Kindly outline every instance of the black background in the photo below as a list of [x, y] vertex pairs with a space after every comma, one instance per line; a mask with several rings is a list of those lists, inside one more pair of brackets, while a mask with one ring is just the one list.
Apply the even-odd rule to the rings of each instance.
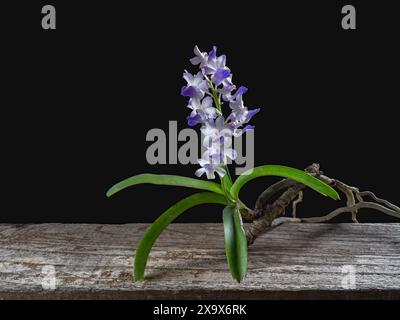
[[[157, 1], [135, 2], [111, 1], [15, 2], [1, 5], [2, 109], [2, 206], [0, 222], [101, 222], [105, 223], [150, 222], [176, 201], [195, 191], [181, 188], [143, 185], [122, 192], [111, 199], [105, 198], [105, 192], [112, 184], [131, 175], [144, 172], [179, 174], [192, 177], [197, 166], [170, 165], [152, 166], [146, 163], [145, 152], [150, 143], [145, 141], [147, 131], [152, 128], [168, 129], [168, 120], [178, 120], [179, 128], [186, 128], [186, 99], [180, 96], [183, 69], [194, 71], [188, 60], [196, 43], [204, 52], [217, 44], [220, 54], [225, 53], [236, 84], [249, 87], [245, 100], [248, 107], [262, 107], [261, 112], [254, 119], [256, 164], [280, 164], [303, 168], [312, 162], [319, 162], [324, 172], [349, 184], [374, 191], [378, 195], [398, 204], [398, 190], [395, 184], [400, 180], [398, 147], [399, 65], [399, 19], [392, 1], [344, 2], [330, 1], [251, 1], [239, 2]], [[320, 215], [340, 204], [307, 190], [299, 215]], [[215, 205], [206, 205], [186, 212], [178, 221], [221, 221], [221, 208]], [[243, 200], [251, 207], [260, 192], [278, 178], [261, 178], [248, 184], [241, 192]], [[357, 11], [357, 30], [342, 30], [341, 25], [341, 7], [346, 4], [354, 4]], [[44, 4], [54, 4], [57, 11], [57, 30], [41, 29], [41, 9]], [[395, 221], [380, 213], [363, 211], [359, 221]], [[350, 221], [350, 216], [345, 216], [335, 221]]]

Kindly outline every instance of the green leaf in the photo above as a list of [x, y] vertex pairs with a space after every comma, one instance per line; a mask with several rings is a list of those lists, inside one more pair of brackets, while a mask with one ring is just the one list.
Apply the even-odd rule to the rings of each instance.
[[231, 193], [234, 198], [238, 199], [239, 192], [242, 187], [248, 182], [258, 177], [265, 176], [278, 176], [292, 179], [305, 185], [326, 196], [328, 196], [335, 200], [340, 199], [338, 193], [331, 187], [324, 183], [318, 179], [303, 171], [296, 169], [284, 166], [276, 165], [263, 165], [249, 170], [243, 173], [234, 183], [231, 189]]
[[160, 234], [171, 222], [188, 209], [200, 204], [211, 203], [226, 205], [227, 202], [224, 196], [214, 193], [205, 192], [194, 194], [176, 203], [163, 213], [147, 230], [136, 249], [134, 264], [134, 276], [135, 280], [143, 280], [148, 257], [152, 247]]
[[239, 212], [236, 208], [230, 206], [226, 206], [223, 211], [224, 234], [225, 242], [225, 247], [226, 253], [229, 269], [233, 278], [239, 282], [241, 282], [245, 276], [247, 272], [247, 242], [245, 233], [242, 222], [241, 216]]
[[173, 175], [144, 174], [139, 174], [126, 179], [116, 184], [109, 189], [106, 194], [108, 198], [109, 197], [118, 192], [126, 188], [134, 185], [143, 184], [167, 185], [178, 186], [182, 186], [186, 187], [199, 189], [214, 192], [220, 194], [224, 194], [224, 193], [220, 185], [214, 182], [207, 181], [191, 178]]
[[[233, 184], [233, 183], [229, 174], [228, 173], [224, 175], [221, 179], [222, 184], [223, 188], [225, 188], [226, 191], [229, 191], [231, 188]], [[228, 168], [225, 169], [228, 170]]]
[[221, 183], [221, 187], [227, 199], [228, 199], [233, 203], [234, 203], [233, 199], [231, 195], [230, 190], [233, 184], [231, 177], [229, 173], [229, 169], [227, 165], [226, 164], [225, 168], [227, 172], [221, 179], [220, 177]]

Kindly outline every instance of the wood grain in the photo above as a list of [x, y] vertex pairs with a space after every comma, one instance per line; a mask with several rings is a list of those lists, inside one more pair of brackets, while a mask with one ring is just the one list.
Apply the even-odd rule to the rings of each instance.
[[[224, 250], [222, 224], [172, 224], [160, 237], [150, 256], [145, 281], [140, 283], [132, 281], [132, 259], [135, 247], [148, 225], [144, 224], [109, 225], [83, 224], [49, 224], [23, 225], [1, 224], [0, 229], [0, 299], [221, 299], [284, 299], [303, 298], [308, 299], [325, 298], [330, 299], [379, 298], [383, 299], [400, 298], [400, 224], [291, 224], [283, 225], [257, 239], [249, 250], [249, 270], [246, 278], [240, 285], [232, 280], [228, 271]], [[355, 270], [355, 286], [342, 286], [348, 270]], [[55, 270], [55, 290], [48, 286], [49, 281], [48, 270]]]

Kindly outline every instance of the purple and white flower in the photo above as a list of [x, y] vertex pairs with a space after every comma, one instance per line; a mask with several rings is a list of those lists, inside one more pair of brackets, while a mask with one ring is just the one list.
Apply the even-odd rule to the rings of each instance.
[[195, 75], [193, 75], [185, 70], [183, 77], [187, 82], [187, 86], [182, 87], [181, 92], [183, 96], [192, 98], [201, 99], [203, 98], [206, 92], [208, 92], [209, 88], [206, 80], [205, 80], [203, 75], [201, 71], [200, 71]]
[[193, 65], [198, 65], [199, 63], [199, 68], [202, 69], [206, 64], [208, 60], [208, 54], [205, 52], [201, 52], [198, 47], [197, 44], [194, 49], [194, 51], [195, 57], [191, 58], [190, 61]]
[[219, 116], [215, 121], [213, 120], [208, 121], [204, 123], [200, 130], [202, 130], [201, 131], [205, 137], [203, 143], [205, 147], [206, 147], [212, 143], [210, 142], [221, 141], [219, 140], [224, 139], [226, 140], [227, 138], [232, 136], [232, 130], [229, 125], [225, 122], [225, 120], [223, 116]]
[[235, 94], [236, 95], [235, 99], [230, 102], [229, 105], [232, 111], [228, 118], [234, 126], [236, 128], [240, 127], [240, 126], [249, 122], [252, 117], [253, 116], [261, 110], [259, 108], [250, 110], [248, 110], [248, 108], [244, 106], [244, 103], [242, 97], [243, 93]]
[[198, 162], [201, 167], [200, 169], [196, 170], [195, 175], [198, 177], [202, 176], [205, 172], [208, 179], [215, 179], [215, 173], [216, 173], [221, 177], [222, 177], [226, 174], [226, 170], [219, 164], [216, 164], [213, 160], [209, 159], [201, 158], [202, 159], [198, 159]]
[[[247, 91], [247, 87], [241, 86], [237, 89], [232, 80], [233, 75], [230, 70], [226, 65], [226, 55], [217, 56], [217, 48], [214, 46], [210, 52], [202, 52], [196, 45], [194, 51], [195, 57], [191, 58], [190, 62], [194, 65], [198, 66], [200, 71], [194, 76], [185, 70], [183, 77], [188, 83], [181, 90], [182, 95], [189, 98], [188, 108], [192, 110], [187, 119], [190, 126], [201, 124], [201, 131], [204, 136], [203, 145], [206, 149], [198, 163], [202, 167], [195, 172], [196, 176], [202, 176], [205, 172], [208, 179], [215, 179], [215, 172], [222, 178], [226, 173], [226, 165], [229, 160], [235, 160], [237, 156], [236, 152], [232, 147], [232, 139], [242, 134], [247, 131], [254, 129], [254, 126], [247, 124], [255, 114], [259, 112], [259, 108], [250, 110], [244, 105], [243, 96]], [[224, 102], [229, 103], [231, 113], [225, 118], [222, 113], [222, 107]]]
[[201, 122], [205, 122], [208, 120], [216, 119], [217, 115], [217, 109], [213, 105], [213, 100], [209, 95], [202, 100], [195, 98], [191, 98], [189, 101], [188, 108], [192, 109], [191, 114], [187, 118], [189, 126], [193, 126]]

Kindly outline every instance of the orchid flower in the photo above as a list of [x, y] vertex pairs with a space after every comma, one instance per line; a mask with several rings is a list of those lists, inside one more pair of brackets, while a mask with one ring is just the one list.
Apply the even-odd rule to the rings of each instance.
[[[181, 186], [203, 190], [179, 201], [164, 212], [147, 230], [136, 249], [134, 263], [134, 280], [143, 280], [147, 261], [151, 248], [164, 229], [176, 218], [188, 209], [197, 205], [211, 203], [225, 206], [222, 215], [224, 226], [225, 247], [229, 269], [233, 278], [239, 282], [245, 277], [247, 270], [247, 239], [242, 223], [243, 211], [252, 216], [253, 212], [239, 199], [239, 191], [249, 181], [258, 177], [273, 175], [292, 179], [334, 199], [339, 199], [337, 192], [329, 186], [306, 172], [292, 168], [276, 165], [264, 165], [249, 170], [241, 174], [236, 180], [232, 180], [229, 173], [228, 164], [237, 158], [237, 153], [232, 147], [232, 139], [247, 131], [253, 130], [254, 126], [248, 123], [260, 109], [249, 109], [244, 105], [243, 96], [248, 90], [243, 85], [238, 87], [232, 82], [233, 76], [230, 69], [226, 65], [226, 55], [217, 56], [217, 49], [215, 45], [209, 53], [201, 51], [197, 46], [193, 49], [195, 56], [190, 59], [191, 64], [198, 67], [197, 74], [192, 74], [185, 70], [183, 76], [187, 84], [181, 88], [181, 95], [188, 98], [187, 106], [191, 111], [187, 118], [188, 126], [201, 125], [200, 129], [204, 137], [202, 144], [206, 149], [197, 161], [200, 166], [194, 174], [199, 177], [205, 174], [208, 179], [220, 178], [221, 183], [174, 175], [142, 174], [133, 176], [121, 181], [110, 188], [107, 192], [108, 197], [130, 186], [147, 183], [159, 185]], [[223, 111], [224, 103], [228, 105]], [[224, 116], [224, 111], [230, 113]]]
[[[235, 85], [232, 81], [233, 76], [226, 64], [226, 55], [217, 56], [217, 49], [215, 45], [209, 53], [203, 52], [195, 45], [194, 52], [195, 56], [189, 60], [193, 65], [198, 66], [199, 70], [195, 76], [185, 71], [183, 77], [187, 82], [187, 86], [183, 87], [181, 93], [184, 97], [190, 97], [188, 107], [193, 110], [187, 118], [188, 124], [190, 127], [201, 123], [201, 132], [205, 135], [203, 143], [207, 150], [198, 162], [202, 168], [196, 171], [196, 175], [206, 173], [208, 179], [215, 179], [215, 173], [222, 177], [228, 172], [225, 167], [229, 159], [234, 160], [236, 157], [236, 151], [230, 147], [232, 138], [239, 136], [245, 132], [254, 129], [254, 126], [248, 125], [242, 128], [243, 125], [248, 123], [255, 114], [260, 110], [259, 108], [251, 110], [244, 106], [243, 96], [248, 90], [245, 86], [240, 86], [237, 90]], [[222, 106], [224, 101], [229, 103], [230, 113], [225, 119], [223, 115]]]
[[207, 91], [208, 91], [208, 87], [207, 82], [203, 77], [202, 73], [200, 72], [199, 72], [195, 75], [190, 74], [189, 72], [185, 71], [183, 75], [183, 77], [187, 82], [187, 86], [184, 86], [181, 90], [181, 94], [184, 96], [192, 98], [202, 99]]
[[187, 118], [189, 126], [193, 126], [201, 122], [205, 122], [209, 120], [215, 119], [217, 115], [217, 109], [213, 105], [213, 99], [208, 96], [202, 100], [195, 98], [191, 98], [187, 107], [193, 110]]

